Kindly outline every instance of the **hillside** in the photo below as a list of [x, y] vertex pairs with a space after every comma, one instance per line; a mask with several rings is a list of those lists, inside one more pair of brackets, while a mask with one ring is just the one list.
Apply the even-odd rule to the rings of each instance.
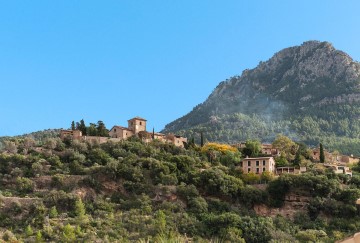
[[317, 145], [321, 140], [329, 149], [338, 149], [344, 153], [360, 154], [360, 64], [345, 53], [335, 49], [329, 42], [309, 41], [299, 46], [287, 48], [277, 53], [266, 62], [261, 62], [256, 68], [243, 71], [242, 75], [233, 77], [219, 84], [205, 102], [196, 106], [193, 110], [184, 116], [166, 125], [164, 132], [176, 132], [191, 137], [199, 137], [199, 131], [205, 131], [207, 140], [223, 142], [237, 142], [252, 138], [256, 138], [265, 142], [272, 141], [277, 133], [282, 133], [298, 140], [304, 141], [310, 145]]
[[360, 175], [354, 171], [360, 171], [359, 165], [354, 168], [353, 178], [327, 170], [320, 164], [307, 162], [308, 172], [301, 175], [283, 175], [277, 178], [268, 173], [260, 175], [242, 173], [237, 166], [242, 156], [240, 152], [227, 145], [206, 145], [201, 148], [195, 145], [185, 149], [155, 140], [147, 144], [136, 138], [115, 143], [109, 142], [103, 144], [50, 138], [45, 140], [43, 146], [25, 139], [14, 142], [16, 150], [0, 152], [0, 241], [23, 242], [237, 242], [334, 242], [360, 230], [359, 209], [355, 207], [355, 200], [360, 197]]
[[16, 136], [4, 136], [0, 137], [0, 151], [3, 147], [4, 143], [4, 141], [14, 139], [19, 139], [21, 140], [25, 138], [30, 138], [37, 142], [42, 142], [49, 138], [55, 138], [59, 136], [60, 129], [46, 129], [48, 130], [44, 130], [30, 133]]

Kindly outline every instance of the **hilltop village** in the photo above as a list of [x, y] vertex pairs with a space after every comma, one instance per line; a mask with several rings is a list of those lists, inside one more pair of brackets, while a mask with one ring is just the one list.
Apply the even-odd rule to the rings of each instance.
[[[147, 143], [155, 139], [165, 143], [173, 144], [178, 147], [183, 148], [187, 145], [187, 138], [178, 135], [170, 134], [166, 134], [155, 132], [148, 132], [146, 128], [147, 120], [138, 116], [128, 120], [128, 126], [126, 127], [116, 125], [111, 128], [108, 133], [108, 137], [102, 136], [83, 136], [81, 130], [60, 130], [60, 138], [63, 140], [68, 138], [83, 141], [96, 142], [100, 144], [110, 141], [117, 142], [122, 141], [134, 136], [140, 138], [143, 142]], [[259, 156], [254, 157], [248, 156], [238, 163], [238, 168], [245, 174], [253, 173], [259, 175], [265, 172], [275, 175], [280, 175], [284, 173], [291, 174], [298, 174], [306, 172], [307, 168], [306, 166], [276, 166], [275, 160], [281, 156], [283, 151], [280, 149], [275, 147], [271, 144], [261, 144], [261, 151], [259, 151]], [[337, 174], [344, 174], [352, 177], [352, 172], [349, 166], [358, 162], [358, 158], [337, 153], [332, 154], [332, 153], [324, 149], [324, 161], [323, 166], [332, 170]], [[311, 149], [311, 160], [314, 162], [320, 162], [320, 148]], [[230, 145], [240, 151], [246, 148], [246, 142], [234, 144]]]
[[150, 132], [146, 131], [146, 126], [147, 120], [138, 116], [128, 120], [128, 127], [126, 127], [115, 125], [110, 129], [108, 137], [98, 136], [83, 136], [81, 130], [60, 130], [60, 138], [62, 139], [69, 138], [86, 141], [95, 141], [101, 144], [110, 141], [118, 142], [129, 138], [133, 136], [139, 137], [142, 141], [147, 142], [155, 139], [159, 140], [163, 142], [171, 143], [178, 147], [183, 147], [187, 142], [187, 138], [180, 136], [172, 134], [165, 134], [154, 132]]

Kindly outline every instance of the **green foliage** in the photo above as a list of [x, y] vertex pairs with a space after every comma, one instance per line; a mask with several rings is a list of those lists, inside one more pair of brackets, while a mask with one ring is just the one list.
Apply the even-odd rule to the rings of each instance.
[[252, 157], [256, 157], [261, 153], [261, 149], [262, 149], [260, 141], [256, 140], [247, 140], [245, 144], [245, 148], [243, 150], [243, 154], [246, 156]]
[[325, 162], [325, 158], [323, 145], [320, 143], [320, 162], [323, 163]]
[[64, 226], [62, 232], [62, 240], [65, 242], [74, 242], [76, 238], [75, 231], [74, 227], [73, 227], [69, 224], [68, 224]]
[[32, 192], [34, 188], [34, 184], [33, 181], [27, 178], [22, 177], [18, 177], [16, 180], [16, 186], [18, 191], [23, 194], [30, 193]]
[[[94, 144], [73, 141], [65, 144], [63, 151], [57, 151], [59, 146], [55, 145], [53, 149], [46, 149], [37, 151], [29, 149], [26, 154], [0, 154], [0, 175], [1, 191], [0, 202], [6, 210], [0, 210], [0, 227], [10, 230], [5, 238], [16, 238], [25, 241], [35, 241], [38, 235], [38, 241], [61, 242], [156, 242], [175, 240], [201, 242], [215, 241], [228, 242], [286, 242], [307, 239], [321, 241], [333, 241], [356, 231], [360, 228], [357, 218], [359, 214], [354, 202], [360, 195], [360, 180], [355, 171], [353, 177], [349, 178], [318, 168], [310, 169], [307, 173], [299, 175], [284, 175], [274, 178], [270, 172], [261, 175], [236, 173], [236, 168], [241, 154], [232, 147], [222, 145], [217, 147], [217, 157], [210, 163], [201, 148], [195, 146], [183, 149], [156, 140], [147, 144], [135, 138], [117, 143]], [[302, 213], [296, 213], [293, 220], [279, 216], [272, 219], [268, 217], [261, 217], [255, 214], [254, 208], [261, 205], [269, 207], [281, 207], [288, 195], [300, 195], [306, 197], [309, 202]], [[308, 156], [306, 146], [298, 145], [301, 158]], [[78, 168], [71, 167], [76, 161]], [[19, 198], [6, 198], [14, 196]]]
[[51, 208], [49, 212], [49, 217], [52, 218], [56, 218], [58, 216], [58, 212], [56, 208], [56, 206], [55, 206], [51, 207]]
[[32, 228], [31, 225], [28, 225], [25, 230], [25, 233], [28, 237], [33, 235], [34, 233]]

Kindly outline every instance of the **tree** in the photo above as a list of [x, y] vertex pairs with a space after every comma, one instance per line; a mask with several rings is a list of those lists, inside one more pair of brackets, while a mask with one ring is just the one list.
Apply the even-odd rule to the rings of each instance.
[[39, 231], [41, 230], [37, 231], [36, 237], [36, 241], [37, 243], [44, 242], [44, 241], [41, 231]]
[[204, 139], [203, 132], [200, 133], [201, 137], [200, 146], [203, 147], [204, 145]]
[[320, 162], [322, 163], [326, 162], [325, 161], [324, 149], [322, 143], [320, 143]]
[[26, 137], [25, 139], [24, 137], [23, 145], [24, 149], [28, 150], [33, 147], [34, 147], [36, 142], [35, 141], [34, 139], [30, 137]]
[[107, 130], [105, 125], [103, 121], [99, 120], [97, 123], [97, 128], [96, 126], [97, 133], [96, 131], [97, 135], [98, 136], [105, 137], [109, 136], [109, 132], [108, 134], [109, 131]]
[[284, 153], [285, 156], [288, 161], [292, 161], [296, 152], [298, 149], [298, 145], [289, 138], [285, 136], [280, 134], [279, 136], [278, 134], [272, 145], [273, 147], [279, 149], [280, 151], [280, 152]]
[[300, 148], [299, 148], [296, 153], [295, 156], [295, 158], [293, 164], [296, 166], [300, 166], [301, 162], [301, 153]]
[[161, 210], [159, 210], [156, 212], [155, 219], [155, 227], [158, 234], [160, 234], [165, 233], [166, 225], [166, 217], [165, 213]]
[[69, 224], [68, 224], [64, 226], [63, 231], [63, 235], [62, 233], [63, 239], [63, 241], [66, 242], [74, 242], [76, 238], [75, 231], [73, 227]]
[[258, 156], [261, 151], [262, 147], [260, 142], [257, 140], [247, 140], [245, 144], [245, 148], [243, 150], [244, 155], [251, 157], [255, 157]]
[[58, 212], [56, 208], [56, 206], [54, 206], [50, 209], [49, 216], [51, 218], [56, 218], [58, 216]]
[[88, 218], [86, 214], [85, 206], [80, 197], [76, 200], [75, 205], [75, 214], [77, 217], [77, 221], [78, 219], [79, 223], [86, 223], [88, 222]]
[[81, 131], [83, 136], [86, 136], [87, 134], [87, 128], [83, 119], [81, 119], [80, 122], [79, 126], [78, 124], [78, 129]]
[[25, 234], [28, 236], [32, 236], [33, 235], [33, 231], [31, 225], [28, 225], [25, 230]]
[[6, 140], [5, 142], [4, 140], [5, 150], [9, 153], [16, 154], [17, 152], [17, 146], [15, 142]]
[[90, 125], [87, 130], [87, 134], [90, 136], [97, 136], [97, 127], [95, 123], [90, 123]]
[[75, 124], [74, 120], [73, 122], [72, 120], [71, 126], [71, 130], [75, 130], [76, 129]]

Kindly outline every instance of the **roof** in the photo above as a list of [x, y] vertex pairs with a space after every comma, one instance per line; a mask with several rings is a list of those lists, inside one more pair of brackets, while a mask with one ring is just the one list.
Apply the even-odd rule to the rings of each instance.
[[110, 129], [110, 131], [114, 129], [112, 128], [118, 128], [119, 129], [131, 131], [129, 128], [116, 125], [114, 126]]
[[[165, 134], [156, 132], [154, 132], [155, 135], [164, 136], [165, 136]], [[152, 132], [148, 132], [151, 133], [152, 135]]]
[[140, 120], [147, 121], [147, 120], [138, 116], [137, 116], [133, 118], [128, 120], [128, 121], [135, 120]]
[[248, 157], [250, 158], [245, 158], [242, 160], [251, 160], [260, 159], [258, 160], [263, 159], [270, 159], [274, 157], [256, 157], [252, 158]]

